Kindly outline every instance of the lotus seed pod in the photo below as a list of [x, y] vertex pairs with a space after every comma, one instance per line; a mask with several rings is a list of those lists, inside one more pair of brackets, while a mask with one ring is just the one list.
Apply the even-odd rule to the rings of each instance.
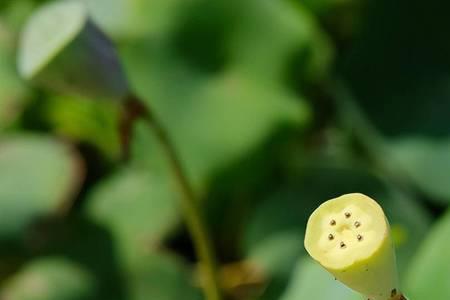
[[66, 93], [76, 94], [89, 97], [122, 99], [129, 91], [128, 85], [114, 47], [110, 41], [90, 20], [85, 4], [80, 1], [71, 0], [53, 2], [45, 5], [31, 16], [24, 29], [21, 38], [18, 59], [19, 72], [23, 77], [36, 83]]
[[355, 193], [345, 195], [325, 202], [314, 211], [308, 221], [305, 238], [305, 247], [311, 257], [319, 263], [337, 279], [352, 289], [364, 295], [372, 300], [402, 299], [399, 289], [395, 254], [388, 221], [381, 207], [372, 199], [362, 194]]

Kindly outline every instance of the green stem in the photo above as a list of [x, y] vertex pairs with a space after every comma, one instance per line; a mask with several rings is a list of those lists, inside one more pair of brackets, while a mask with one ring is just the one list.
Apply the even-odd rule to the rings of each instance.
[[138, 117], [142, 117], [152, 129], [166, 156], [181, 196], [181, 206], [187, 227], [192, 239], [196, 253], [200, 262], [200, 269], [202, 273], [202, 280], [205, 296], [207, 300], [219, 300], [222, 298], [216, 268], [216, 261], [212, 245], [207, 230], [199, 204], [196, 200], [196, 196], [194, 191], [183, 168], [174, 146], [171, 141], [165, 129], [149, 108], [144, 105], [142, 101], [135, 96], [130, 96], [127, 100], [127, 110], [132, 120]]

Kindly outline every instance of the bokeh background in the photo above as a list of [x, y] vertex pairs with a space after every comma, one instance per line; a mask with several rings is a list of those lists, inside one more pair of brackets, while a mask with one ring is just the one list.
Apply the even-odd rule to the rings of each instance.
[[[307, 257], [302, 244], [307, 217], [321, 202], [348, 192], [364, 192], [381, 202], [391, 222], [403, 287], [411, 300], [446, 300], [450, 298], [450, 214], [445, 212], [450, 202], [450, 6], [445, 1], [385, 0], [86, 0], [95, 23], [113, 39], [133, 88], [152, 106], [168, 130], [199, 197], [219, 260], [221, 283], [229, 300], [352, 300], [360, 297], [341, 285]], [[135, 125], [130, 162], [121, 160], [118, 126], [121, 104], [81, 98], [35, 87], [21, 80], [16, 71], [17, 40], [25, 20], [44, 0], [0, 0], [0, 300], [201, 300], [201, 282], [192, 245], [179, 212], [177, 194], [160, 148], [145, 123]]]

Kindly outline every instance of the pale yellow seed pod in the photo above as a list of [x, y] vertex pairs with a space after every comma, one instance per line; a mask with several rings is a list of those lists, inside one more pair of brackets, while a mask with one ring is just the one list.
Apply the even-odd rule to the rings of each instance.
[[319, 263], [337, 279], [352, 289], [364, 295], [372, 300], [386, 300], [400, 298], [395, 253], [390, 233], [389, 223], [380, 205], [369, 197], [358, 193], [352, 193], [325, 202], [314, 211], [308, 221], [305, 238], [305, 247], [311, 257]]

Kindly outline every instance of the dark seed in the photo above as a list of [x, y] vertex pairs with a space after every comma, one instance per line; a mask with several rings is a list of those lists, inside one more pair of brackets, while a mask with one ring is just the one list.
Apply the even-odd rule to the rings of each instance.
[[334, 226], [335, 224], [336, 226], [336, 221], [335, 220], [331, 220], [330, 223], [330, 225]]
[[397, 294], [397, 290], [395, 289], [394, 288], [391, 292], [391, 298], [395, 297]]
[[356, 221], [354, 224], [355, 227], [358, 228], [362, 225], [361, 224], [359, 221]]
[[329, 240], [334, 240], [334, 235], [333, 234], [329, 234], [328, 237]]
[[342, 249], [346, 247], [346, 245], [343, 241], [342, 243], [341, 241], [340, 246]]
[[358, 241], [362, 241], [363, 237], [362, 235], [358, 234], [357, 237]]
[[352, 213], [346, 212], [345, 215], [346, 218], [350, 218], [351, 214]]

